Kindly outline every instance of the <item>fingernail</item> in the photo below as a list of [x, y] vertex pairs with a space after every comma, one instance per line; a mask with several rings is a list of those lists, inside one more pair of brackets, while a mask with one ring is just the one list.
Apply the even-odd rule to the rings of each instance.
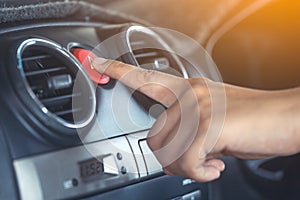
[[220, 171], [224, 171], [225, 169], [225, 164], [223, 163], [221, 167]]
[[216, 179], [220, 178], [221, 174], [221, 172], [220, 171], [216, 171], [214, 175], [214, 179]]
[[98, 72], [103, 73], [106, 67], [107, 66], [103, 64], [107, 63], [108, 60], [104, 58], [98, 57], [94, 59], [93, 60], [91, 66], [98, 71]]
[[99, 57], [98, 57], [93, 60], [93, 64], [97, 65], [101, 65], [108, 61], [107, 59]]
[[91, 69], [94, 69], [93, 60], [89, 55], [88, 58], [90, 65]]

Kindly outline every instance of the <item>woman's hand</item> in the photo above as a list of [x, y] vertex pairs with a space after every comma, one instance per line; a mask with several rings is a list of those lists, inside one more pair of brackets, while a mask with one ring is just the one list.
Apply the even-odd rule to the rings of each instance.
[[246, 159], [256, 159], [279, 155], [290, 155], [298, 152], [300, 144], [300, 127], [297, 119], [300, 115], [300, 94], [299, 89], [278, 91], [265, 91], [248, 89], [211, 81], [203, 78], [185, 79], [156, 71], [146, 70], [130, 65], [119, 62], [97, 58], [92, 63], [98, 72], [106, 74], [113, 78], [117, 79], [126, 85], [141, 92], [155, 100], [169, 107], [158, 119], [150, 131], [147, 140], [148, 144], [162, 165], [165, 172], [170, 175], [179, 175], [203, 182], [210, 181], [218, 178], [225, 167], [224, 162], [218, 158], [224, 155], [228, 155]]

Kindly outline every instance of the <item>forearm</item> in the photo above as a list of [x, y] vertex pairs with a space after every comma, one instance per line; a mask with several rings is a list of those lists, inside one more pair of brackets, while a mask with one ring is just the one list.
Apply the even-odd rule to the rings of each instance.
[[246, 159], [257, 159], [271, 156], [290, 155], [300, 152], [300, 125], [299, 121], [300, 111], [300, 88], [284, 90], [272, 91], [251, 90], [244, 88], [242, 88], [227, 86], [232, 89], [227, 92], [227, 112], [226, 119], [222, 134], [223, 136], [224, 154]]
[[290, 134], [290, 154], [292, 154], [300, 152], [300, 87], [292, 89], [284, 90], [280, 93], [282, 93], [282, 99], [281, 106], [282, 104], [285, 108], [285, 112], [282, 118], [282, 122], [280, 123], [283, 123], [286, 129], [286, 134]]

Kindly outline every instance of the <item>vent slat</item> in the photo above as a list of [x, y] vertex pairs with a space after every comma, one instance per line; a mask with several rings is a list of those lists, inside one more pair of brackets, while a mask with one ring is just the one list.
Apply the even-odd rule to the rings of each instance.
[[80, 96], [82, 94], [78, 93], [76, 94], [71, 94], [60, 96], [53, 97], [49, 98], [41, 99], [39, 100], [44, 104], [48, 104], [55, 103], [55, 102], [68, 99]]
[[64, 67], [56, 67], [54, 68], [44, 69], [36, 71], [33, 71], [25, 72], [25, 76], [32, 76], [44, 74], [54, 72], [63, 71], [61, 70], [66, 70], [66, 68]]
[[23, 58], [22, 59], [23, 62], [33, 61], [37, 60], [44, 59], [52, 57], [51, 55], [47, 54], [43, 55], [30, 56]]
[[74, 109], [69, 109], [61, 111], [57, 111], [53, 113], [57, 115], [59, 116], [62, 116], [77, 113], [75, 112], [79, 112], [83, 109], [81, 108], [72, 108]]
[[168, 45], [161, 40], [156, 39], [155, 36], [141, 33], [142, 32], [133, 32], [130, 39], [129, 39], [132, 51], [132, 55], [135, 59], [137, 63], [136, 63], [139, 67], [150, 70], [155, 70], [181, 77], [184, 75], [181, 73], [182, 69], [178, 64], [180, 64], [173, 58], [177, 55], [168, 49]]
[[138, 41], [131, 41], [130, 46], [131, 44], [131, 48], [134, 50], [135, 49], [140, 49], [140, 47], [144, 47], [146, 43], [145, 41], [140, 40]]
[[158, 56], [158, 53], [156, 52], [147, 52], [145, 53], [141, 53], [135, 54], [135, 58], [139, 59], [142, 58], [150, 57], [154, 57]]

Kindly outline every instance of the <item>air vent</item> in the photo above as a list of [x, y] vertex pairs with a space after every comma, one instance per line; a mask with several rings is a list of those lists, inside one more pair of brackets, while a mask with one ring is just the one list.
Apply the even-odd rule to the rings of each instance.
[[[126, 55], [129, 62], [139, 67], [146, 69], [155, 70], [186, 78], [188, 78], [188, 74], [184, 66], [181, 62], [179, 58], [172, 50], [164, 40], [155, 32], [148, 28], [141, 26], [131, 26], [125, 31], [127, 45], [129, 49], [129, 53]], [[156, 118], [161, 115], [164, 109], [160, 109], [165, 107], [165, 106], [154, 100], [137, 91], [133, 92], [133, 96], [142, 108], [149, 113], [152, 117]], [[155, 105], [161, 105], [158, 107]]]
[[[94, 116], [95, 112], [95, 97], [93, 87], [90, 81], [82, 70], [78, 64], [68, 52], [57, 44], [48, 40], [38, 39], [30, 39], [23, 42], [18, 49], [19, 68], [28, 92], [32, 98], [44, 114], [58, 122], [62, 125], [69, 128], [82, 128], [90, 123]], [[73, 88], [76, 84], [76, 89]]]
[[161, 71], [167, 73], [188, 78], [188, 75], [183, 65], [179, 59], [167, 44], [160, 36], [150, 29], [140, 26], [132, 26], [128, 28], [126, 34], [127, 42], [131, 53], [133, 57], [135, 64], [143, 68]]

